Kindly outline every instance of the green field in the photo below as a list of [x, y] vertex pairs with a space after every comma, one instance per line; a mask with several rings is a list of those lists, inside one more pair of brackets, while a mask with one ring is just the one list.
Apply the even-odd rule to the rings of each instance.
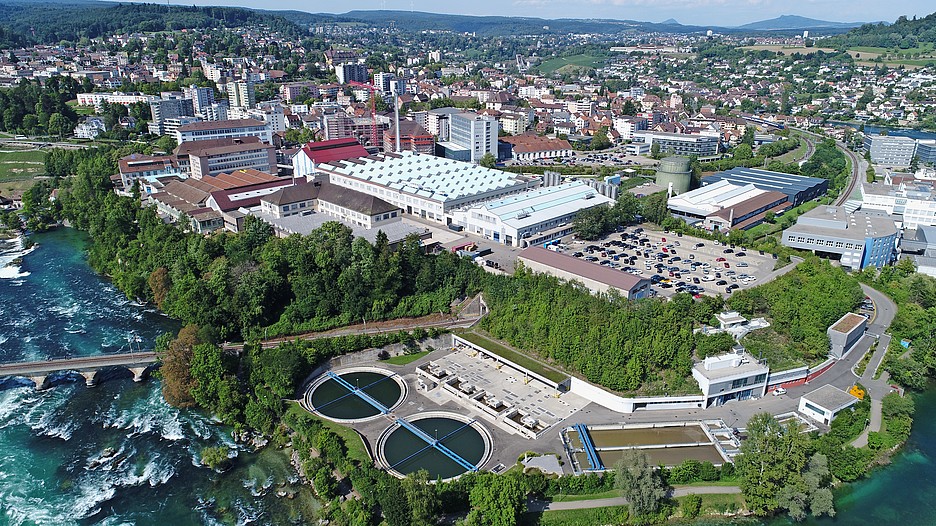
[[590, 526], [610, 524], [623, 524], [628, 515], [628, 506], [617, 506], [589, 509], [554, 511], [548, 511], [544, 513], [528, 513], [523, 515], [520, 524], [527, 526], [537, 525], [542, 526]]
[[475, 344], [516, 364], [555, 382], [561, 382], [569, 378], [569, 375], [520, 353], [504, 346], [486, 337], [480, 335], [474, 332], [459, 332], [457, 335]]
[[416, 353], [390, 357], [389, 359], [384, 362], [392, 365], [406, 365], [419, 359], [429, 354], [429, 351], [424, 351]]
[[7, 194], [24, 190], [32, 186], [35, 177], [45, 174], [44, 164], [45, 152], [38, 150], [18, 150], [6, 149], [0, 151], [0, 192]]
[[605, 58], [581, 54], [565, 57], [559, 57], [550, 59], [543, 62], [538, 66], [539, 70], [544, 74], [552, 73], [566, 66], [575, 66], [592, 68], [597, 67], [604, 63]]

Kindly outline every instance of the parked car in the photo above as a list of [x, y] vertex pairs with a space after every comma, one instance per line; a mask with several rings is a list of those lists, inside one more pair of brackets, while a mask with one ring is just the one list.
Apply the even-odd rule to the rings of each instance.
[[718, 257], [716, 260], [716, 262], [725, 262], [726, 260], [726, 258], [722, 257]]
[[771, 393], [775, 396], [779, 396], [783, 395], [787, 393], [787, 389], [780, 387], [776, 389]]

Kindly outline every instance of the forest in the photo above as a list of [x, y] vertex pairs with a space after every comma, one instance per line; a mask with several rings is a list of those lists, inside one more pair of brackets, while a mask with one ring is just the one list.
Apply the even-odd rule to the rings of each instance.
[[448, 310], [452, 300], [480, 291], [482, 270], [471, 262], [446, 252], [435, 256], [424, 254], [418, 238], [407, 239], [399, 250], [391, 251], [382, 233], [374, 246], [361, 238], [355, 239], [348, 227], [332, 221], [308, 236], [275, 237], [269, 224], [249, 218], [242, 234], [220, 233], [208, 237], [186, 232], [162, 222], [152, 207], [141, 208], [135, 198], [117, 196], [112, 190], [109, 177], [117, 171], [116, 160], [129, 152], [125, 149], [56, 150], [47, 156], [46, 172], [61, 181], [59, 199], [51, 206], [42, 195], [30, 196], [27, 216], [66, 218], [72, 226], [90, 233], [89, 264], [109, 277], [128, 297], [149, 300], [171, 316], [188, 323], [215, 329], [218, 339], [247, 339], [327, 329], [365, 319], [370, 320], [418, 316]]
[[252, 25], [262, 25], [285, 36], [298, 38], [306, 32], [281, 16], [241, 8], [219, 7], [174, 6], [153, 4], [114, 4], [103, 2], [49, 3], [33, 3], [29, 9], [23, 9], [21, 5], [13, 4], [0, 5], [0, 36], [21, 47], [25, 44], [58, 44], [62, 41], [76, 42], [82, 38], [92, 39], [118, 33], [173, 31], [185, 29], [231, 28]]
[[892, 24], [865, 24], [842, 35], [831, 37], [822, 44], [842, 49], [853, 47], [871, 47], [909, 49], [928, 43], [936, 43], [936, 13], [921, 18], [901, 16]]
[[12, 88], [0, 89], [0, 131], [29, 134], [70, 135], [78, 120], [78, 115], [66, 102], [74, 99], [79, 91], [90, 88], [90, 84], [84, 84], [70, 77], [54, 76], [45, 81], [45, 86], [25, 80]]

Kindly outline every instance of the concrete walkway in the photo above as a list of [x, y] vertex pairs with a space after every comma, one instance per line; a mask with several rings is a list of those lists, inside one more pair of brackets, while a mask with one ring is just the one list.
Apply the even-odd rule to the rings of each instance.
[[[556, 511], [597, 508], [627, 505], [627, 501], [623, 496], [610, 498], [561, 502], [553, 502], [535, 499], [528, 500], [527, 511], [532, 512]], [[736, 486], [680, 486], [672, 489], [668, 492], [667, 497], [679, 497], [691, 494], [741, 494], [741, 489]]]

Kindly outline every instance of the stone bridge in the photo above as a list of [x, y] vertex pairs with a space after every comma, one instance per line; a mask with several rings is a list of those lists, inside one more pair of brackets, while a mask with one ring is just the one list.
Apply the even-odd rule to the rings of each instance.
[[75, 357], [39, 361], [7, 363], [0, 364], [0, 377], [18, 376], [27, 378], [33, 381], [38, 389], [44, 389], [49, 387], [49, 375], [59, 372], [72, 371], [79, 373], [85, 378], [87, 387], [97, 386], [97, 374], [103, 368], [123, 367], [132, 372], [136, 382], [144, 380], [149, 370], [160, 361], [155, 352], [136, 352], [130, 353]]

